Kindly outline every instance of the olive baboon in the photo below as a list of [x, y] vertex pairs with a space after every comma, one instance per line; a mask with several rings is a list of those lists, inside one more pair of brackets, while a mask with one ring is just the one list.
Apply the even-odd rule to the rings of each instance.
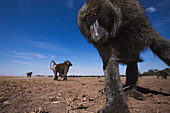
[[[67, 74], [69, 70], [69, 67], [72, 66], [71, 62], [67, 60], [68, 61], [63, 62], [65, 63], [56, 64], [55, 62], [56, 61], [51, 61], [50, 65], [50, 69], [53, 70], [54, 74], [54, 80], [57, 80], [58, 79], [57, 72], [58, 72], [60, 77], [64, 76], [63, 79], [63, 80], [67, 80]], [[53, 66], [51, 69], [51, 63], [53, 62]]]
[[106, 106], [98, 112], [102, 113], [129, 113], [128, 107], [126, 102], [126, 98], [123, 92], [123, 89], [121, 85], [118, 69], [118, 64], [122, 63], [127, 65], [126, 74], [126, 85], [128, 89], [135, 92], [134, 94], [137, 94], [134, 88], [137, 82], [138, 78], [138, 67], [137, 63], [142, 61], [140, 54], [146, 47], [150, 48], [153, 52], [155, 54], [167, 64], [170, 65], [170, 42], [166, 39], [159, 35], [156, 31], [151, 25], [146, 16], [144, 10], [140, 4], [137, 0], [87, 0], [83, 7], [80, 10], [77, 19], [79, 28], [81, 32], [88, 42], [94, 45], [97, 49], [102, 59], [103, 63], [103, 67], [105, 75], [106, 99]]
[[157, 79], [161, 76], [162, 78], [167, 79], [168, 76], [170, 76], [170, 68], [167, 68], [158, 72]]
[[31, 77], [32, 73], [33, 72], [28, 72], [27, 75], [27, 77]]

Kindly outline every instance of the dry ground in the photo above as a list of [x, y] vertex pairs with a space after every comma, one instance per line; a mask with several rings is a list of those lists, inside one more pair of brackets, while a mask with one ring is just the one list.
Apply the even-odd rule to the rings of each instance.
[[[96, 113], [98, 109], [101, 109], [105, 105], [104, 84], [104, 77], [83, 77], [75, 78], [69, 77], [67, 81], [54, 81], [52, 77], [32, 77], [32, 78], [8, 76], [0, 76], [0, 113]], [[170, 113], [170, 78], [166, 79], [161, 79], [163, 78], [156, 79], [156, 76], [152, 77], [140, 77], [137, 85], [147, 90], [144, 95], [145, 99], [144, 101], [137, 100], [131, 97], [128, 97], [127, 100], [129, 108], [132, 113]], [[125, 78], [123, 76], [121, 79], [123, 84], [125, 82]]]

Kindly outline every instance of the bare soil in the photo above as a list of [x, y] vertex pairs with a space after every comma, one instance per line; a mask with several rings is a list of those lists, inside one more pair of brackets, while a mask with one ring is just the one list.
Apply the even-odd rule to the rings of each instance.
[[[52, 77], [34, 77], [30, 78], [18, 76], [0, 76], [0, 113], [95, 113], [105, 105], [104, 83], [104, 77], [76, 77], [74, 78], [69, 76], [67, 81], [54, 81]], [[144, 90], [143, 96], [145, 97], [145, 101], [137, 100], [128, 96], [127, 101], [129, 108], [132, 113], [170, 113], [170, 78], [166, 79], [161, 79], [163, 78], [156, 79], [156, 75], [152, 77], [140, 77], [138, 83], [139, 88]], [[122, 85], [125, 81], [125, 77], [121, 77]]]

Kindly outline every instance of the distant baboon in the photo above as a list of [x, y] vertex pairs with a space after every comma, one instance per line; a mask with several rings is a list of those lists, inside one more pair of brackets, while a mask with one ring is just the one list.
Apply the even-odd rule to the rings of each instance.
[[[55, 62], [56, 61], [51, 61], [50, 65], [50, 69], [53, 70], [54, 74], [54, 80], [57, 80], [58, 79], [57, 72], [58, 72], [60, 77], [64, 76], [63, 79], [63, 80], [67, 80], [67, 74], [69, 70], [69, 67], [72, 66], [71, 62], [67, 60], [68, 61], [63, 62], [65, 63], [56, 64]], [[51, 69], [51, 63], [53, 62], [53, 66]]]
[[97, 49], [99, 53], [102, 58], [103, 63], [103, 67], [105, 75], [106, 99], [106, 106], [98, 112], [103, 113], [129, 113], [126, 101], [125, 95], [124, 95], [119, 76], [118, 67], [118, 63], [127, 64], [126, 75], [126, 86], [135, 94], [139, 94], [134, 88], [137, 82], [138, 78], [138, 67], [137, 63], [143, 61], [140, 57], [140, 53], [146, 48], [150, 48], [153, 52], [155, 54], [167, 64], [170, 65], [170, 42], [166, 39], [159, 35], [156, 31], [151, 25], [146, 16], [143, 8], [137, 0], [87, 0], [83, 7], [80, 10], [77, 19], [79, 28], [82, 33], [89, 43], [93, 44]]
[[158, 72], [157, 79], [161, 76], [162, 78], [167, 79], [168, 76], [170, 76], [170, 68], [167, 68]]
[[28, 72], [27, 75], [27, 77], [31, 77], [32, 73], [33, 72]]

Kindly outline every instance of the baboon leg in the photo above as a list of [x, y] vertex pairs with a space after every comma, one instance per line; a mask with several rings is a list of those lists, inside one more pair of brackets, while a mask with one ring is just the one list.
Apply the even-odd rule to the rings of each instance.
[[160, 75], [158, 75], [157, 78], [158, 79]]
[[108, 62], [110, 63], [107, 63], [106, 69], [104, 64], [104, 68], [105, 78], [106, 96], [106, 106], [102, 109], [99, 111], [97, 112], [100, 113], [129, 113], [129, 112], [126, 102], [126, 98], [123, 92], [123, 90], [121, 84], [118, 70], [118, 66], [117, 62], [113, 61]]
[[67, 75], [64, 75], [64, 79], [62, 80], [67, 80]]
[[68, 68], [65, 68], [64, 71], [64, 76], [63, 80], [67, 80], [67, 76]]
[[126, 93], [126, 95], [134, 98], [138, 100], [144, 100], [144, 96], [139, 92], [135, 89], [136, 84], [138, 79], [138, 69], [137, 62], [131, 62], [127, 65], [126, 74], [126, 83], [125, 87], [126, 87], [131, 86], [127, 89], [125, 88], [124, 90]]
[[67, 74], [65, 72], [63, 79], [63, 80], [67, 80]]
[[59, 77], [62, 77], [64, 75], [60, 73], [59, 72]]
[[54, 80], [58, 80], [57, 71], [54, 71]]
[[128, 86], [132, 87], [136, 86], [136, 85], [138, 78], [138, 69], [137, 62], [131, 62], [127, 65], [126, 74], [126, 86]]
[[167, 79], [167, 75], [164, 75], [164, 79]]
[[60, 72], [58, 77], [60, 77], [60, 80], [63, 76], [64, 75]]
[[161, 76], [164, 80], [164, 75], [162, 75]]

